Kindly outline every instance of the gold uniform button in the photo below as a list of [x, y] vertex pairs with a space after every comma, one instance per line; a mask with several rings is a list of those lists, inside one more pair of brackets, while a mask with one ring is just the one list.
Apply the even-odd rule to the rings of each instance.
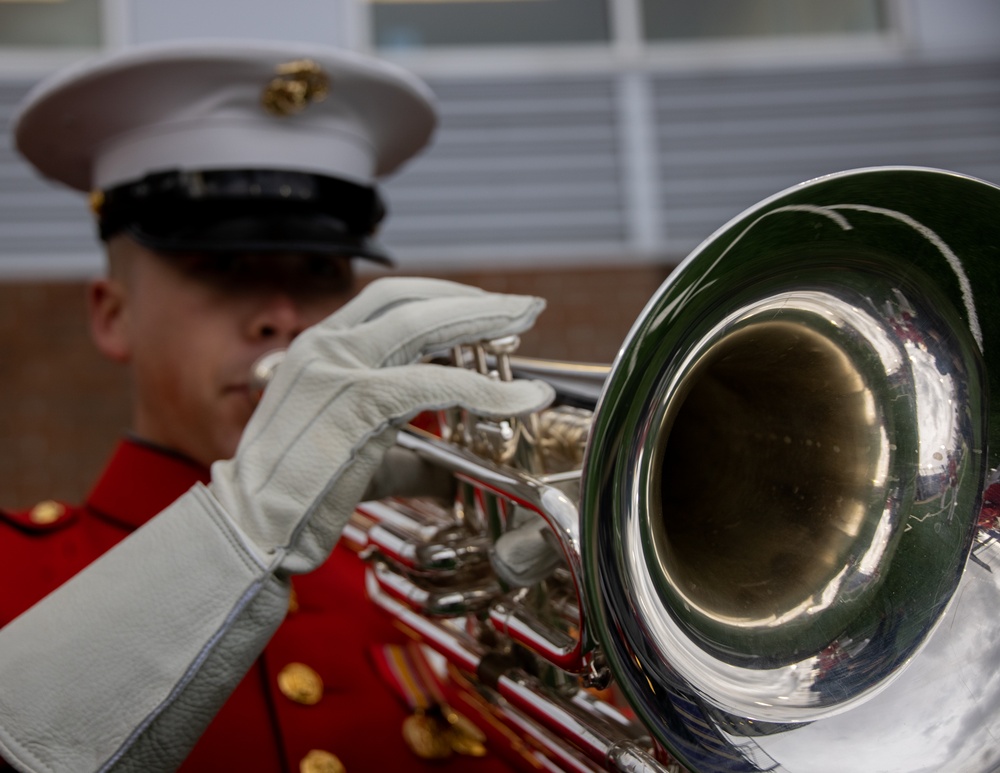
[[333, 754], [327, 751], [314, 749], [309, 752], [300, 762], [299, 769], [301, 773], [346, 773], [346, 768], [339, 759]]
[[93, 189], [89, 195], [89, 207], [93, 215], [101, 215], [105, 202], [105, 195], [103, 191], [99, 189]]
[[59, 503], [51, 500], [46, 500], [35, 505], [29, 513], [29, 520], [33, 523], [39, 525], [47, 525], [53, 523], [58, 520], [65, 514], [66, 508]]
[[313, 705], [319, 702], [323, 694], [323, 681], [317, 672], [305, 664], [293, 662], [282, 668], [277, 677], [278, 686], [283, 695], [295, 702], [305, 705]]

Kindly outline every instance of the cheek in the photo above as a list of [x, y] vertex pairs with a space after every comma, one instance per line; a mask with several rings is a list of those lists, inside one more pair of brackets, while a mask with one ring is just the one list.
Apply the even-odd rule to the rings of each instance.
[[218, 347], [210, 329], [203, 327], [191, 329], [180, 319], [164, 320], [159, 325], [149, 325], [144, 333], [141, 345], [134, 350], [134, 365], [139, 388], [149, 397], [159, 399], [178, 410], [190, 403], [205, 399], [218, 387], [216, 383], [219, 364]]
[[140, 397], [159, 411], [174, 413], [183, 411], [196, 392], [198, 365], [193, 359], [183, 357], [184, 352], [170, 342], [159, 345], [151, 341], [144, 349], [135, 353], [134, 360], [134, 369], [136, 384]]

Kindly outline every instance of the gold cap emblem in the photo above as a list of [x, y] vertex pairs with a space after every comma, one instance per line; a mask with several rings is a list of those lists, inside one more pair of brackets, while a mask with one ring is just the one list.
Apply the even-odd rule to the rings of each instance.
[[90, 192], [88, 201], [90, 209], [93, 215], [99, 217], [101, 216], [105, 200], [105, 195], [103, 191], [99, 189], [95, 189]]
[[330, 87], [330, 78], [315, 61], [308, 59], [300, 59], [278, 65], [277, 74], [264, 89], [262, 96], [262, 104], [267, 111], [278, 116], [287, 116], [299, 113], [312, 103], [322, 101], [327, 97]]
[[314, 705], [321, 700], [323, 693], [323, 681], [317, 672], [305, 664], [293, 662], [282, 668], [277, 677], [278, 686], [283, 695], [295, 702], [305, 705]]

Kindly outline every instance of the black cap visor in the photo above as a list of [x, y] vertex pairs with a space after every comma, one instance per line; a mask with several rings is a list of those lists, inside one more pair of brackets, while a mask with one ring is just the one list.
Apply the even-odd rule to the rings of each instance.
[[171, 172], [151, 175], [138, 182], [114, 188], [106, 193], [99, 212], [101, 237], [105, 240], [122, 231], [144, 246], [166, 253], [298, 253], [362, 258], [392, 266], [392, 260], [372, 236], [386, 211], [375, 188], [305, 173], [250, 170], [195, 173]]

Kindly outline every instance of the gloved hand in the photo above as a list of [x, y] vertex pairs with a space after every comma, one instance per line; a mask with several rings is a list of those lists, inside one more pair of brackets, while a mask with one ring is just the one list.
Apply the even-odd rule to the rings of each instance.
[[401, 424], [423, 410], [458, 405], [484, 415], [507, 416], [539, 409], [552, 398], [549, 386], [531, 382], [502, 383], [462, 369], [412, 363], [423, 354], [463, 343], [518, 333], [529, 327], [544, 305], [539, 299], [491, 294], [451, 283], [430, 280], [394, 279], [373, 283], [354, 301], [294, 342], [247, 428], [234, 460], [214, 464], [210, 487], [197, 487], [0, 633], [0, 753], [24, 771], [169, 770], [176, 767], [271, 636], [287, 609], [288, 573], [307, 572], [323, 563]]
[[423, 354], [474, 341], [524, 331], [544, 306], [539, 299], [491, 294], [436, 280], [379, 281], [366, 289], [347, 308], [297, 338], [283, 360], [243, 436], [235, 459], [213, 465], [211, 489], [226, 512], [238, 514], [243, 532], [288, 572], [309, 572], [325, 559], [387, 450], [394, 442], [397, 427], [423, 410], [459, 405], [477, 413], [500, 417], [537, 409], [552, 398], [548, 386], [527, 380], [505, 384], [461, 368], [412, 363]]

